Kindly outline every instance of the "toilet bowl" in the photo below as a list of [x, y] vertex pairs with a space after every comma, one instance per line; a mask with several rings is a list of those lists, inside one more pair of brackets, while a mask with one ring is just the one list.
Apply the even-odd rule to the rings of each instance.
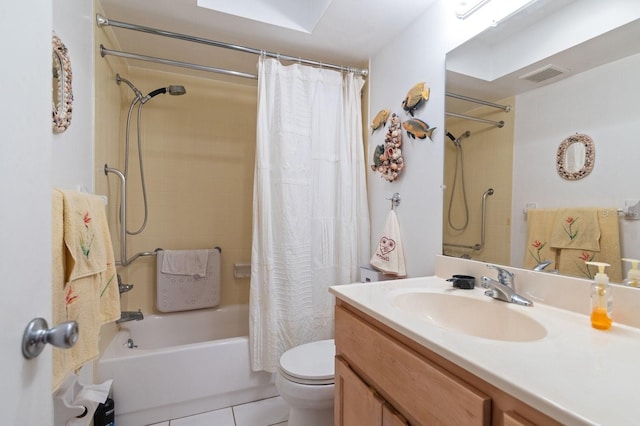
[[334, 367], [335, 347], [334, 340], [330, 339], [301, 345], [290, 349], [281, 356], [275, 383], [280, 395], [289, 407], [288, 426], [333, 426], [334, 386]]

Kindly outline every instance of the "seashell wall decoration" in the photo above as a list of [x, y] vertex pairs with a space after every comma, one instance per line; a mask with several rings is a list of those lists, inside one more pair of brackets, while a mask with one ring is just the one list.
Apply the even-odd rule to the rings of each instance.
[[399, 176], [404, 166], [404, 162], [401, 151], [402, 139], [402, 131], [400, 119], [394, 112], [390, 119], [390, 124], [385, 139], [384, 145], [379, 145], [375, 148], [373, 158], [372, 170], [381, 173], [381, 177], [390, 182], [395, 181]]

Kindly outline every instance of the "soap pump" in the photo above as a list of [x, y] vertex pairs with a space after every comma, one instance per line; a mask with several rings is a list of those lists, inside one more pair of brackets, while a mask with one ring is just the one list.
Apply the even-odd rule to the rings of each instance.
[[611, 314], [612, 308], [612, 299], [609, 287], [609, 279], [605, 272], [605, 268], [611, 265], [601, 262], [592, 262], [586, 261], [586, 265], [598, 266], [599, 272], [595, 275], [591, 290], [591, 321], [592, 327], [602, 330], [606, 330], [610, 328], [612, 324]]
[[621, 260], [626, 262], [630, 262], [632, 264], [632, 268], [629, 271], [627, 277], [623, 282], [624, 285], [635, 287], [640, 287], [640, 270], [637, 269], [638, 264], [640, 261], [639, 259], [622, 258]]

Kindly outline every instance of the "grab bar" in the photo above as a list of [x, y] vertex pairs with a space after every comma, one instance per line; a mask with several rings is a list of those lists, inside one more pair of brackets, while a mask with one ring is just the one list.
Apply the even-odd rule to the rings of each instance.
[[127, 266], [141, 256], [156, 256], [158, 249], [152, 252], [140, 252], [136, 254], [129, 259], [127, 259], [126, 232], [126, 176], [119, 169], [111, 168], [105, 163], [104, 168], [105, 175], [112, 173], [119, 177], [121, 184], [121, 192], [120, 221], [121, 224], [120, 229], [120, 261], [116, 261], [116, 265]]
[[494, 195], [494, 188], [489, 188], [483, 193], [482, 198], [482, 216], [481, 220], [482, 224], [481, 233], [481, 242], [472, 246], [459, 244], [447, 243], [443, 243], [443, 246], [452, 247], [471, 249], [475, 251], [479, 251], [482, 250], [485, 244], [486, 218], [486, 199], [488, 195]]

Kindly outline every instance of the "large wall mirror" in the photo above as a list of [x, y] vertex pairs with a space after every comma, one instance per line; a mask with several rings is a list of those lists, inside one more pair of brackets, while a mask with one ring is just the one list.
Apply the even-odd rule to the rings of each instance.
[[[480, 34], [447, 54], [446, 125], [444, 179], [443, 254], [526, 268], [527, 259], [539, 253], [527, 241], [527, 213], [530, 209], [599, 208], [615, 211], [640, 198], [640, 144], [636, 141], [640, 131], [640, 42], [640, 10], [626, 11], [613, 3], [564, 0], [539, 0], [526, 9]], [[618, 217], [621, 257], [640, 258], [640, 221], [626, 219], [621, 213]], [[577, 150], [583, 157], [571, 160], [566, 178], [558, 174], [557, 153], [575, 136], [592, 141], [591, 150]], [[612, 280], [619, 282], [626, 273], [621, 261]], [[482, 102], [468, 101], [465, 96]]]

